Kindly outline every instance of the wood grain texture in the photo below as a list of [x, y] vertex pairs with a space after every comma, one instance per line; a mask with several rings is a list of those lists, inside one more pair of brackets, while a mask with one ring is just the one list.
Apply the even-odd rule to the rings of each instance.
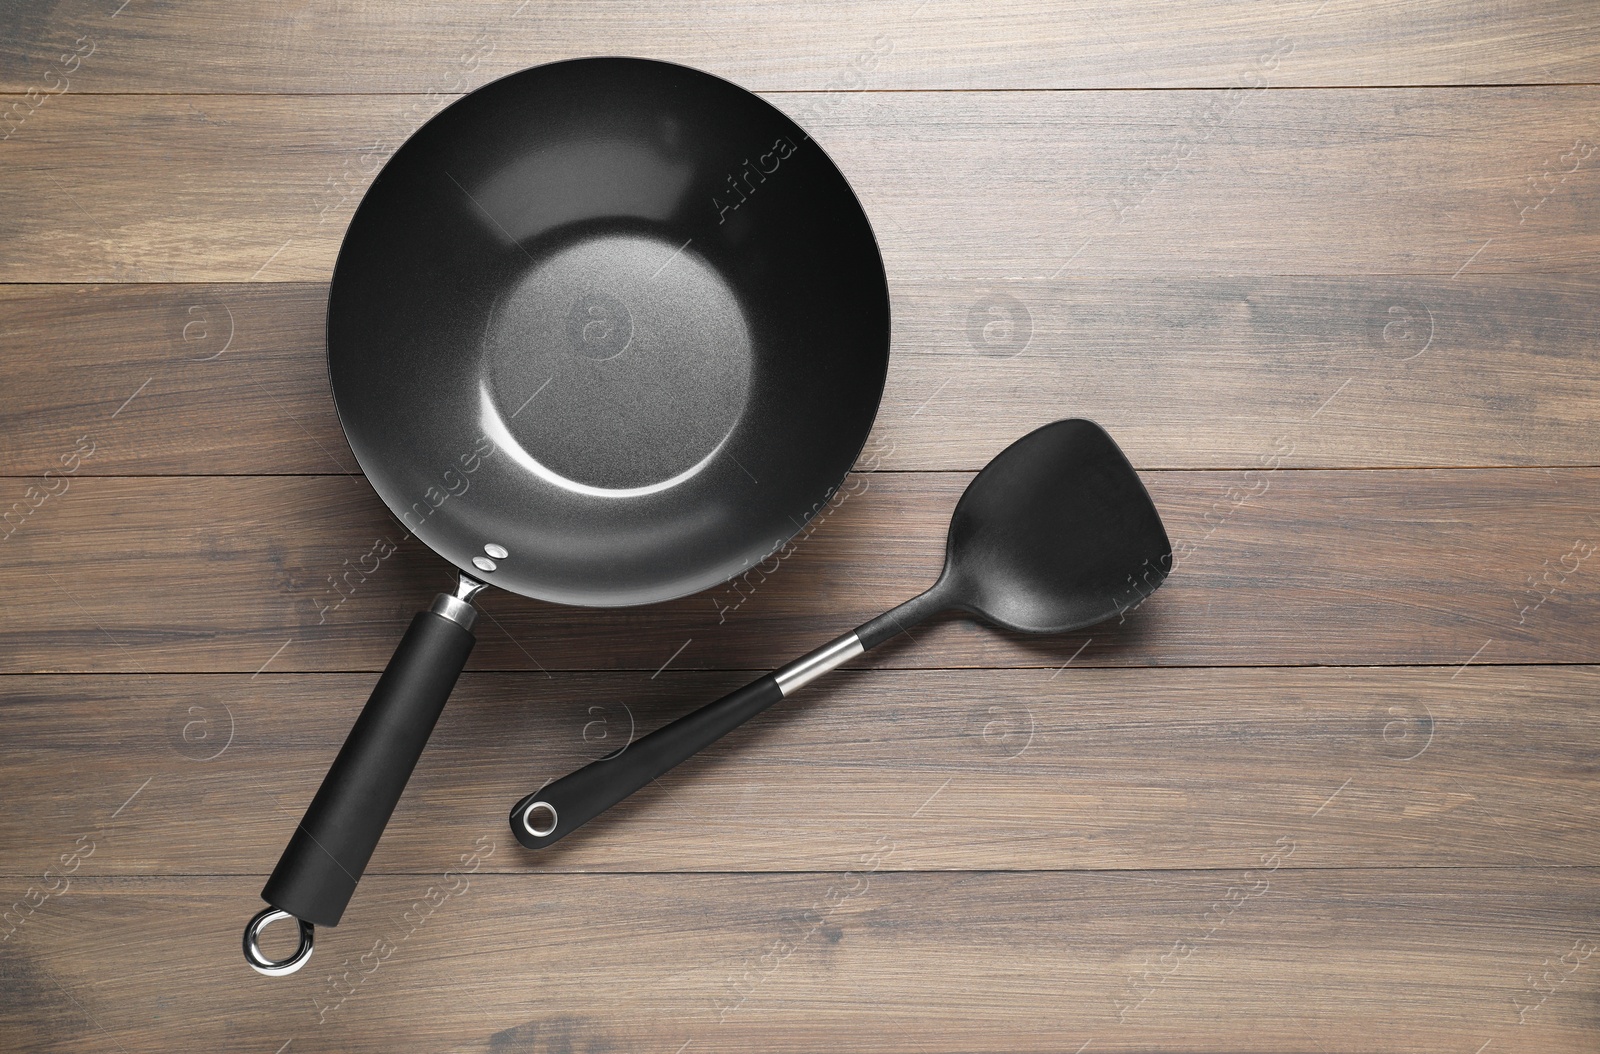
[[[502, 872], [847, 871], [885, 831], [900, 845], [884, 870], [1089, 870], [1250, 868], [1279, 835], [1296, 841], [1295, 868], [1600, 866], [1600, 807], [1591, 791], [1600, 667], [1201, 670], [869, 671], [839, 675], [756, 720], [548, 851], [532, 853], [509, 841], [506, 816], [515, 799], [742, 683], [742, 674], [467, 674], [452, 700], [369, 868], [369, 874], [438, 874], [454, 864], [464, 831], [488, 831], [507, 843], [486, 869]], [[96, 876], [265, 874], [279, 854], [376, 678], [369, 675], [259, 675], [0, 677], [7, 740], [0, 747], [10, 806], [0, 817], [0, 874], [24, 880], [84, 831], [104, 831], [107, 850], [85, 859], [78, 875]]]
[[87, 433], [101, 437], [78, 471], [82, 475], [114, 473], [201, 475], [233, 472], [338, 473], [358, 470], [332, 408], [325, 354], [326, 285], [262, 284], [247, 286], [0, 286], [0, 363], [7, 395], [0, 407], [0, 463], [13, 475], [35, 476], [58, 465], [59, 456]]
[[[1107, 426], [1139, 468], [1256, 468], [1289, 435], [1295, 451], [1284, 464], [1306, 468], [1600, 464], [1600, 282], [1591, 276], [1340, 277], [1204, 276], [1138, 280], [1085, 274], [1044, 281], [905, 280], [892, 283], [894, 335], [890, 374], [872, 445], [878, 466], [893, 470], [978, 470], [993, 452], [1049, 415], [1089, 417]], [[259, 283], [243, 285], [0, 286], [0, 364], [8, 397], [0, 405], [0, 475], [37, 476], [88, 430], [107, 438], [79, 470], [83, 475], [341, 473], [356, 470], [331, 403], [324, 356], [325, 284]]]
[[[891, 277], [990, 280], [1084, 274], [1323, 274], [1592, 273], [1600, 261], [1600, 233], [1590, 221], [1600, 207], [1600, 90], [1575, 87], [1450, 90], [1127, 92], [938, 92], [774, 95], [772, 102], [798, 116], [850, 178], [874, 223]], [[410, 96], [276, 97], [68, 96], [7, 141], [5, 185], [16, 206], [0, 216], [0, 282], [326, 280], [349, 215], [383, 158], [444, 101]]]
[[1531, 0], [1511, 6], [1484, 0], [1415, 3], [1216, 0], [1185, 0], [1156, 7], [1017, 0], [790, 2], [747, 0], [683, 10], [640, 2], [606, 4], [603, 12], [575, 0], [469, 0], [441, 7], [418, 0], [369, 6], [298, 0], [243, 6], [220, 0], [172, 5], [134, 0], [113, 17], [121, 0], [68, 0], [59, 4], [13, 4], [0, 28], [0, 89], [34, 89], [80, 34], [96, 43], [94, 53], [68, 77], [69, 90], [96, 92], [340, 93], [353, 91], [458, 93], [526, 66], [590, 54], [633, 54], [694, 65], [756, 89], [1153, 88], [1228, 86], [1253, 69], [1257, 54], [1282, 38], [1294, 43], [1280, 83], [1301, 86], [1594, 82], [1600, 66], [1600, 35], [1583, 0]]
[[[879, 1052], [1593, 1051], [1600, 1015], [1600, 811], [1594, 759], [1600, 616], [1600, 25], [1588, 0], [1195, 0], [1120, 6], [1069, 0], [720, 0], [676, 8], [641, 3], [25, 0], [0, 6], [0, 721], [0, 1050], [30, 1051]], [[238, 935], [265, 877], [411, 614], [449, 580], [444, 564], [394, 522], [360, 476], [331, 409], [321, 349], [326, 283], [345, 225], [372, 176], [406, 135], [461, 93], [522, 66], [596, 52], [684, 61], [763, 92], [824, 144], [858, 191], [886, 254], [895, 316], [892, 369], [868, 460], [795, 550], [720, 590], [641, 610], [567, 610], [490, 591], [473, 660], [347, 914], [300, 975], [260, 979], [239, 963]], [[1067, 415], [1105, 423], [1147, 480], [1180, 554], [1173, 578], [1128, 618], [1057, 640], [1023, 639], [950, 618], [918, 630], [741, 729], [550, 852], [533, 855], [509, 839], [505, 813], [517, 796], [856, 624], [933, 580], [949, 513], [972, 472], [1025, 430]]]
[[[1260, 471], [1245, 473], [1174, 472], [1145, 475], [1178, 554], [1177, 568], [1153, 598], [1126, 619], [1060, 638], [1027, 638], [949, 618], [892, 642], [865, 661], [881, 666], [1059, 667], [1070, 657], [1089, 665], [1484, 664], [1599, 661], [1600, 580], [1595, 561], [1600, 470]], [[398, 528], [363, 480], [350, 477], [80, 478], [35, 510], [0, 546], [0, 571], [19, 602], [0, 610], [0, 672], [236, 672], [382, 669], [405, 622], [450, 581], [445, 564]], [[949, 515], [970, 476], [951, 473], [882, 473], [847, 484], [784, 558], [758, 563], [737, 584], [660, 605], [610, 610], [565, 608], [497, 592], [486, 594], [471, 669], [609, 669], [772, 669], [927, 587], [937, 577]]]
[[[1168, 874], [903, 874], [875, 873], [787, 875], [374, 877], [337, 930], [321, 930], [318, 956], [304, 972], [280, 980], [238, 976], [237, 922], [256, 906], [257, 878], [80, 880], [0, 949], [0, 967], [25, 993], [11, 1014], [12, 1034], [26, 1050], [132, 1053], [179, 1050], [397, 1051], [530, 1052], [639, 1050], [937, 1052], [1077, 1050], [1251, 1052], [1337, 1050], [1574, 1052], [1592, 1050], [1600, 878], [1592, 869], [1295, 871], [1291, 856], [1276, 869]], [[866, 860], [894, 859], [906, 843], [895, 837], [861, 847]], [[464, 855], [483, 832], [459, 829]]]

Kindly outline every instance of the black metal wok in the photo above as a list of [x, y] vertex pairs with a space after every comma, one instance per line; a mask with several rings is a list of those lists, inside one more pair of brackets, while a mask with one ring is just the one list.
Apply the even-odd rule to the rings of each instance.
[[[841, 481], [864, 444], [880, 401], [887, 367], [890, 319], [884, 268], [869, 224], [843, 176], [807, 134], [772, 106], [733, 84], [682, 66], [630, 58], [591, 58], [534, 67], [475, 90], [426, 123], [385, 164], [355, 213], [333, 270], [326, 325], [333, 396], [349, 443], [373, 488], [416, 536], [460, 570], [459, 587], [416, 616], [261, 894], [269, 905], [245, 930], [244, 954], [259, 973], [292, 973], [311, 953], [313, 924], [337, 925], [473, 644], [473, 596], [487, 584], [563, 605], [610, 606], [659, 602], [710, 587], [757, 562], [795, 534], [812, 508]], [[267, 960], [256, 939], [269, 922], [291, 916], [300, 921], [300, 948], [286, 960]]]

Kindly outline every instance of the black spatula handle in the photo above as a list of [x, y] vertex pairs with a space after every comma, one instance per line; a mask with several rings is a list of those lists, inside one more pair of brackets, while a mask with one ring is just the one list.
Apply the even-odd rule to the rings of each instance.
[[774, 674], [767, 674], [746, 686], [663, 727], [622, 748], [620, 752], [598, 760], [521, 799], [513, 808], [510, 819], [514, 835], [522, 845], [537, 850], [558, 840], [610, 807], [615, 805], [750, 718], [782, 699], [784, 694]]

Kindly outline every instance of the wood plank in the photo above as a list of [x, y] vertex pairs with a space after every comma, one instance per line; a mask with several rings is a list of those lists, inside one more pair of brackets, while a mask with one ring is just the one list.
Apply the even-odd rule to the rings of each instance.
[[[937, 92], [775, 95], [774, 103], [801, 117], [854, 183], [875, 223], [891, 276], [992, 281], [1077, 274], [1324, 274], [1593, 272], [1600, 261], [1599, 91], [1571, 87], [1341, 91], [1161, 92]], [[0, 281], [321, 281], [328, 276], [348, 217], [382, 158], [442, 103], [415, 96], [66, 96], [6, 144], [6, 188], [13, 205], [0, 219]]]
[[[1249, 473], [1159, 472], [1144, 474], [1179, 556], [1176, 572], [1145, 606], [1123, 620], [1059, 638], [1024, 638], [951, 618], [885, 645], [870, 661], [883, 666], [1059, 667], [1070, 658], [1088, 665], [1485, 664], [1599, 661], [1600, 577], [1594, 573], [1600, 469], [1516, 470], [1272, 471], [1269, 466]], [[21, 602], [0, 610], [0, 672], [235, 672], [381, 669], [406, 620], [451, 580], [442, 562], [403, 535], [362, 479], [350, 477], [75, 478], [20, 522], [0, 547], [0, 572]], [[748, 571], [738, 584], [655, 606], [612, 610], [568, 609], [501, 593], [486, 594], [473, 669], [510, 669], [758, 669], [771, 669], [925, 588], [937, 575], [949, 515], [970, 476], [956, 473], [882, 473], [848, 483], [786, 556]]]
[[347, 472], [357, 468], [338, 424], [328, 385], [324, 329], [327, 285], [263, 284], [247, 286], [106, 285], [106, 286], [0, 286], [0, 371], [8, 397], [0, 412], [0, 462], [9, 474], [36, 475], [51, 467], [85, 434], [94, 436], [94, 453], [82, 462], [77, 474], [171, 474]]
[[[1600, 878], [1591, 869], [1297, 871], [1279, 861], [1278, 869], [1170, 874], [884, 874], [761, 876], [407, 876], [372, 881], [337, 930], [322, 930], [312, 966], [289, 978], [258, 979], [239, 961], [238, 926], [255, 909], [258, 878], [80, 879], [0, 952], [20, 1044], [31, 1050], [132, 1053], [179, 1050], [399, 1051], [905, 1051], [1093, 1051], [1480, 1050], [1592, 1051]], [[457, 834], [465, 852], [481, 833], [464, 826]], [[435, 888], [438, 907], [411, 909]]]
[[[943, 2], [849, 0], [843, 3], [722, 2], [681, 10], [640, 2], [609, 4], [603, 14], [574, 0], [464, 0], [443, 9], [417, 1], [361, 6], [302, 0], [244, 8], [218, 0], [169, 7], [116, 0], [70, 0], [45, 6], [17, 5], [0, 26], [0, 89], [58, 89], [66, 70], [68, 90], [97, 92], [313, 93], [462, 91], [525, 66], [587, 54], [637, 54], [694, 65], [758, 89], [1133, 88], [1225, 86], [1256, 70], [1287, 86], [1592, 82], [1600, 65], [1600, 38], [1583, 0], [1532, 0], [1513, 6], [1478, 0], [1392, 5], [1371, 0], [1334, 4], [1305, 0], [1264, 5], [1241, 0], [1185, 0], [1156, 7], [1006, 0]], [[81, 34], [95, 46], [86, 59], [63, 70], [57, 52], [70, 51]], [[1256, 61], [1282, 40], [1293, 45], [1278, 64], [1263, 69]]]
[[[915, 279], [893, 283], [895, 346], [874, 443], [875, 463], [894, 470], [975, 470], [1006, 443], [1050, 416], [1082, 415], [1105, 423], [1140, 468], [1253, 468], [1286, 437], [1294, 449], [1285, 464], [1310, 468], [1600, 464], [1600, 279], [1590, 276], [1339, 277], [1207, 276], [1137, 280], [1088, 274], [1045, 281], [982, 282]], [[325, 377], [323, 283], [243, 285], [0, 286], [0, 366], [9, 398], [0, 411], [0, 475], [38, 475], [88, 430], [103, 438], [81, 474], [341, 473], [356, 468], [336, 420]]]
[[[732, 735], [551, 850], [534, 854], [508, 841], [489, 867], [497, 872], [845, 871], [886, 830], [901, 844], [885, 870], [1063, 870], [1248, 868], [1280, 834], [1297, 842], [1294, 867], [1600, 866], [1600, 810], [1590, 761], [1600, 722], [1593, 702], [1600, 668], [1588, 667], [1207, 670], [871, 671], [842, 675]], [[5, 812], [0, 814], [0, 875], [24, 876], [86, 832], [97, 848], [76, 873], [85, 876], [264, 874], [276, 860], [376, 678], [372, 675], [53, 676], [0, 678]], [[519, 797], [736, 686], [742, 674], [468, 674], [456, 692], [370, 866], [370, 874], [438, 874], [455, 862], [464, 829], [507, 839], [506, 812]]]

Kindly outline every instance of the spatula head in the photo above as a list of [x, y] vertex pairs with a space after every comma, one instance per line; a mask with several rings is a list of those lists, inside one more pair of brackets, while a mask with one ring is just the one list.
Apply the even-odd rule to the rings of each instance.
[[968, 611], [1002, 627], [1030, 633], [1061, 633], [1092, 625], [1134, 607], [1159, 586], [1171, 568], [1171, 546], [1158, 513], [1135, 470], [1109, 435], [1097, 423], [1071, 418], [1044, 426], [1011, 444], [975, 477], [956, 506], [948, 536], [945, 574], [938, 590], [945, 603]]

